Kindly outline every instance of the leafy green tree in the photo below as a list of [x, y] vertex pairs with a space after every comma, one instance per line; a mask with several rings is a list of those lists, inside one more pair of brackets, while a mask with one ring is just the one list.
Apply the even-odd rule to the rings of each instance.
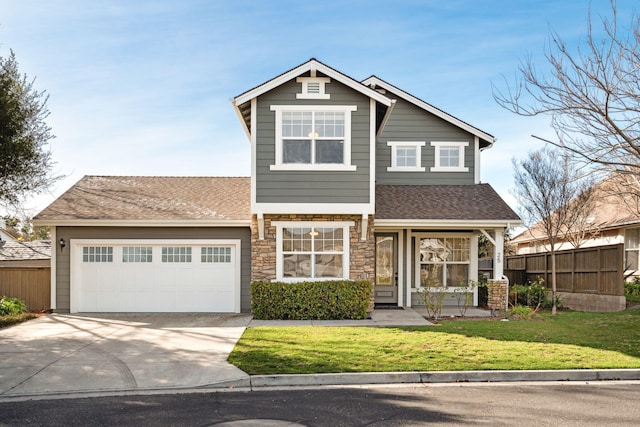
[[54, 136], [45, 121], [49, 114], [47, 106], [48, 96], [45, 92], [36, 90], [34, 86], [34, 80], [29, 81], [26, 76], [20, 74], [14, 52], [10, 50], [10, 54], [7, 58], [0, 57], [0, 204], [17, 206], [26, 195], [33, 193], [42, 193], [61, 177], [51, 175], [52, 163], [48, 143]]

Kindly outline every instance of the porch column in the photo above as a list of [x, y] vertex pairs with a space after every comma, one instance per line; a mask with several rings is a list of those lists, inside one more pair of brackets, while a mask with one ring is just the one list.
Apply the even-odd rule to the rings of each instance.
[[495, 229], [494, 232], [494, 244], [493, 275], [493, 279], [499, 280], [503, 278], [504, 272], [504, 229]]

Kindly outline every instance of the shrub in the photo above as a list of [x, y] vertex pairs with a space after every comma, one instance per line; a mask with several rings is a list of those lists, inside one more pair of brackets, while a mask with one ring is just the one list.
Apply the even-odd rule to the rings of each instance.
[[484, 274], [480, 273], [479, 275], [479, 279], [477, 284], [478, 288], [478, 306], [483, 307], [488, 306], [488, 279]]
[[640, 297], [640, 278], [636, 278], [631, 282], [625, 282], [624, 285], [624, 290], [625, 296], [633, 296]]
[[512, 307], [508, 312], [509, 317], [516, 319], [523, 320], [527, 320], [532, 318], [535, 312], [531, 307], [519, 304]]
[[521, 285], [515, 284], [510, 287], [509, 296], [509, 303], [513, 306], [520, 305], [532, 307], [544, 306], [546, 301], [548, 300], [549, 290], [543, 285], [544, 281], [542, 278], [538, 278], [535, 282], [530, 282], [526, 285]]
[[302, 282], [294, 283], [272, 282], [251, 282], [252, 311], [255, 319], [312, 320], [362, 319], [366, 317], [372, 294], [372, 285], [370, 281], [359, 281], [336, 281]]
[[15, 315], [23, 313], [27, 311], [27, 307], [25, 302], [19, 298], [15, 298], [3, 296], [0, 299], [0, 315]]

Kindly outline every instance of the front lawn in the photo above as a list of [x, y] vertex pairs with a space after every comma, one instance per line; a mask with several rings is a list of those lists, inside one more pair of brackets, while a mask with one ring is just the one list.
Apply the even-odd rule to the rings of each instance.
[[504, 322], [493, 320], [444, 321], [440, 326], [430, 327], [378, 328], [360, 327], [259, 327], [247, 329], [229, 357], [229, 361], [251, 375], [315, 373], [409, 371], [559, 369], [640, 368], [640, 308], [617, 313], [560, 312], [554, 317], [543, 313], [537, 320]]

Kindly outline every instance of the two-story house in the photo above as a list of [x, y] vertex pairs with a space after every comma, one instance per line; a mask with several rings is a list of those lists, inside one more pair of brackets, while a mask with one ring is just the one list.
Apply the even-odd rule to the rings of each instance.
[[375, 77], [359, 81], [313, 59], [233, 98], [232, 102], [251, 145], [251, 178], [200, 177], [85, 177], [38, 215], [35, 223], [52, 225], [56, 247], [52, 269], [52, 298], [58, 311], [206, 311], [229, 312], [250, 311], [249, 285], [252, 280], [283, 281], [363, 279], [372, 280], [376, 304], [411, 306], [418, 303], [417, 292], [425, 281], [453, 290], [460, 283], [477, 279], [477, 240], [480, 232], [495, 242], [494, 277], [502, 277], [503, 233], [507, 227], [521, 223], [518, 217], [488, 184], [480, 183], [480, 152], [492, 146], [496, 138]]

